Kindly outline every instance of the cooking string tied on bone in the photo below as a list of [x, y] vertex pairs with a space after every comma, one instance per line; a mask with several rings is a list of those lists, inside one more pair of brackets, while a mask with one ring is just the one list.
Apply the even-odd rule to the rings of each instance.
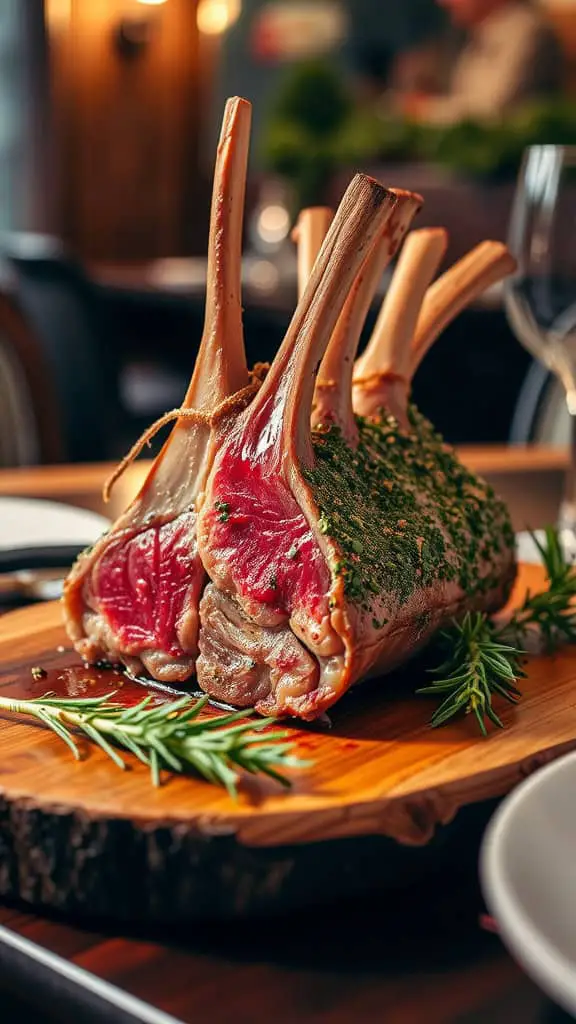
[[259, 389], [267, 373], [268, 363], [256, 363], [249, 373], [250, 383], [239, 392], [226, 398], [209, 414], [196, 409], [178, 408], [166, 412], [143, 432], [104, 483], [102, 493], [105, 504], [109, 501], [113, 487], [129, 466], [140, 454], [146, 446], [150, 447], [152, 440], [164, 426], [179, 419], [187, 420], [197, 425], [214, 426], [233, 412], [238, 412], [247, 407]]
[[376, 371], [365, 376], [354, 377], [354, 384], [362, 386], [366, 390], [375, 390], [379, 388], [383, 382], [388, 382], [393, 383], [397, 381], [409, 387], [409, 381], [406, 375], [390, 370]]

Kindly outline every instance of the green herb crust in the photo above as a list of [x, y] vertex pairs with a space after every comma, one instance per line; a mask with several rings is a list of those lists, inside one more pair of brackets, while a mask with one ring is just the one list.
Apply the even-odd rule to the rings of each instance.
[[333, 542], [340, 555], [331, 567], [334, 575], [344, 577], [346, 598], [368, 608], [376, 594], [395, 593], [400, 603], [405, 603], [416, 590], [439, 581], [457, 581], [464, 592], [470, 596], [492, 589], [499, 581], [502, 557], [514, 548], [514, 536], [507, 508], [487, 484], [468, 471], [415, 407], [409, 407], [409, 430], [402, 430], [395, 419], [383, 413], [380, 419], [357, 418], [360, 445], [353, 451], [336, 426], [317, 426], [312, 432], [315, 466], [304, 473], [320, 512], [319, 527]]

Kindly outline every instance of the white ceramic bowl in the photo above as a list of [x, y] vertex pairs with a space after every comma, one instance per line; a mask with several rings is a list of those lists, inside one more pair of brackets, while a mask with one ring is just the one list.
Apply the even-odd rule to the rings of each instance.
[[497, 922], [503, 941], [520, 964], [549, 997], [571, 1014], [576, 1015], [576, 754], [571, 753], [540, 770], [520, 785], [502, 804], [490, 823], [483, 841], [480, 866], [482, 887], [488, 909]]

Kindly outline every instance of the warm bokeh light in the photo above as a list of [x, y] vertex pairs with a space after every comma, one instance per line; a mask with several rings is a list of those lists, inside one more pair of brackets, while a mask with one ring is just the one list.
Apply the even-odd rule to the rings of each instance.
[[163, 4], [167, 2], [167, 0], [136, 0], [141, 4], [152, 6], [157, 6]]
[[241, 12], [241, 0], [200, 0], [197, 12], [197, 24], [200, 32], [207, 35], [219, 35], [228, 29], [237, 19]]
[[251, 287], [258, 292], [267, 293], [271, 293], [279, 285], [280, 273], [278, 268], [275, 264], [268, 260], [259, 259], [252, 264], [247, 271], [247, 279]]
[[45, 12], [46, 22], [50, 31], [62, 29], [68, 27], [71, 16], [71, 0], [47, 0], [45, 7]]
[[263, 241], [268, 244], [278, 244], [287, 237], [290, 225], [290, 217], [287, 209], [279, 204], [272, 204], [263, 208], [258, 217], [257, 229], [260, 236]]

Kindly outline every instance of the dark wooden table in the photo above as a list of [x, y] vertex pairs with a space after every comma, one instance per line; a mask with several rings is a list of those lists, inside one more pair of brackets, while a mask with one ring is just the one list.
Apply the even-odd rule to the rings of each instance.
[[[389, 1024], [548, 1024], [565, 1019], [532, 984], [506, 952], [497, 936], [481, 928], [482, 901], [477, 882], [477, 854], [488, 808], [466, 827], [465, 844], [447, 852], [431, 874], [398, 891], [386, 889], [386, 863], [382, 863], [382, 891], [355, 903], [343, 903], [335, 892], [331, 907], [317, 907], [290, 917], [236, 922], [194, 922], [176, 932], [144, 932], [108, 922], [73, 922], [21, 907], [0, 905], [0, 925], [56, 954], [184, 1022], [220, 1024], [309, 1024], [354, 1024], [368, 1021]], [[0, 942], [0, 1023], [124, 1021], [121, 1011], [97, 1012], [82, 995], [74, 994], [58, 975], [14, 962]], [[537, 514], [539, 493], [560, 479], [566, 460], [562, 451], [485, 449], [462, 450], [465, 460], [497, 482], [500, 478], [513, 493], [516, 479], [524, 510]], [[98, 509], [98, 492], [108, 466], [56, 467], [0, 472], [0, 492], [58, 498]], [[135, 466], [126, 477], [117, 499], [124, 503], [139, 481], [144, 468]]]
[[[383, 1022], [392, 1024], [542, 1024], [562, 1019], [504, 951], [497, 937], [479, 928], [480, 900], [473, 861], [403, 893], [379, 897], [353, 906], [339, 904], [336, 892], [334, 906], [289, 918], [238, 923], [194, 923], [180, 934], [131, 934], [117, 926], [90, 928], [0, 906], [1, 923], [185, 1022], [221, 1024], [261, 1024]], [[0, 988], [3, 1008], [1, 1020], [8, 1024], [5, 1008], [12, 999], [13, 1011], [35, 1011], [34, 1021], [90, 1021], [55, 987], [24, 985], [18, 974], [3, 972], [0, 952]]]

